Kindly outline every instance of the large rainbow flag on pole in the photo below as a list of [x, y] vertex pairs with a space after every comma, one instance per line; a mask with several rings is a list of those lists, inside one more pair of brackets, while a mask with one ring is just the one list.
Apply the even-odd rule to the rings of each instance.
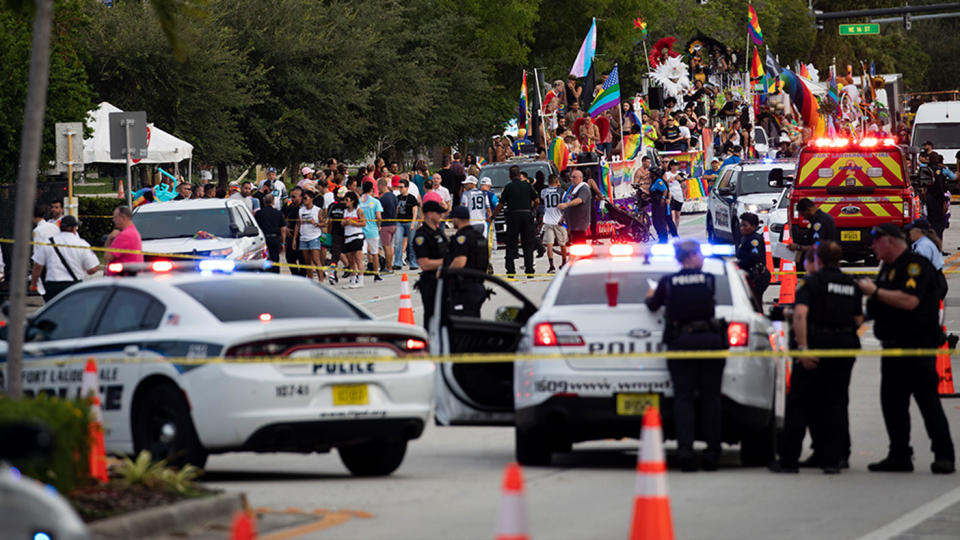
[[615, 65], [613, 69], [604, 83], [601, 91], [596, 97], [590, 107], [588, 112], [592, 118], [596, 118], [605, 111], [620, 106], [620, 89], [618, 71], [618, 66]]
[[526, 72], [524, 69], [523, 74], [518, 110], [518, 129], [525, 129], [527, 121], [527, 93]]
[[758, 16], [754, 8], [749, 3], [748, 8], [748, 35], [755, 45], [760, 46], [763, 42], [763, 37], [761, 28], [760, 28]]
[[758, 53], [758, 49], [754, 47], [752, 60], [750, 70], [750, 78], [753, 80], [757, 80], [764, 77], [764, 71], [763, 64]]

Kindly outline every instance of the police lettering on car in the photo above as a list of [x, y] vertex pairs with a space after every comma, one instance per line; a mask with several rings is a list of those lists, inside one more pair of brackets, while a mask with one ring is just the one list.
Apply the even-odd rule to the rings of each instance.
[[[936, 271], [927, 259], [909, 250], [903, 232], [894, 224], [884, 223], [872, 229], [872, 249], [882, 263], [875, 280], [863, 279], [857, 283], [869, 299], [867, 303], [868, 314], [874, 319], [874, 333], [884, 348], [929, 349], [938, 347], [944, 340], [939, 321], [940, 282]], [[947, 420], [940, 402], [935, 356], [908, 357], [884, 356], [881, 361], [881, 408], [890, 442], [888, 457], [867, 467], [871, 471], [909, 472], [913, 470], [909, 410], [910, 396], [915, 399], [930, 437], [935, 460], [930, 467], [933, 473], [946, 474], [955, 472], [954, 448]]]
[[741, 239], [736, 251], [739, 266], [747, 273], [750, 285], [756, 299], [762, 305], [763, 293], [769, 285], [772, 276], [766, 265], [766, 251], [763, 237], [758, 233], [759, 223], [759, 217], [755, 214], [748, 212], [740, 216], [740, 227]]
[[[681, 271], [661, 277], [655, 290], [649, 290], [645, 305], [653, 312], [665, 305], [667, 324], [664, 334], [664, 342], [670, 350], [725, 350], [727, 342], [724, 325], [715, 318], [715, 277], [702, 271], [704, 261], [698, 242], [685, 240], [674, 243], [676, 259], [681, 263]], [[721, 420], [722, 400], [721, 387], [725, 358], [712, 359], [671, 359], [667, 361], [674, 388], [674, 411], [680, 463], [683, 471], [695, 471], [697, 468], [693, 448], [698, 417], [708, 447], [703, 456], [702, 466], [704, 470], [716, 470], [721, 451]], [[699, 412], [694, 410], [698, 392], [700, 401]]]
[[443, 205], [435, 201], [429, 201], [423, 204], [423, 225], [417, 229], [413, 242], [418, 265], [421, 270], [420, 278], [416, 285], [420, 292], [424, 310], [424, 327], [428, 327], [429, 320], [434, 310], [434, 303], [437, 285], [437, 272], [441, 267], [448, 248], [448, 243], [440, 227], [441, 217], [444, 211]]
[[[450, 212], [450, 217], [457, 231], [451, 242], [445, 258], [445, 266], [449, 268], [465, 268], [485, 272], [488, 264], [488, 244], [481, 234], [471, 223], [469, 210], [464, 206], [457, 206]], [[481, 279], [459, 276], [451, 281], [450, 290], [451, 312], [454, 314], [479, 318], [481, 305], [486, 298], [486, 292]]]
[[[826, 474], [836, 474], [846, 465], [850, 451], [849, 424], [847, 406], [849, 399], [848, 389], [855, 357], [821, 359], [803, 355], [797, 359], [791, 372], [790, 391], [787, 397], [783, 442], [779, 465], [771, 468], [776, 472], [797, 472], [803, 439], [808, 426], [814, 441], [815, 453], [808, 463], [822, 468]], [[798, 349], [860, 349], [857, 329], [863, 321], [862, 294], [854, 279], [840, 270], [841, 246], [836, 242], [826, 239], [818, 245], [812, 259], [808, 256], [808, 273], [797, 291], [793, 319], [793, 327]]]

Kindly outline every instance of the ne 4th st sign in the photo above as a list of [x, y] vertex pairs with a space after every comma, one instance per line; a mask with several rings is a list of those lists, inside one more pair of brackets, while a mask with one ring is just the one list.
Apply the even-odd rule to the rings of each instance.
[[861, 24], [843, 24], [839, 25], [839, 35], [843, 36], [856, 35], [876, 35], [880, 33], [879, 23], [863, 23]]

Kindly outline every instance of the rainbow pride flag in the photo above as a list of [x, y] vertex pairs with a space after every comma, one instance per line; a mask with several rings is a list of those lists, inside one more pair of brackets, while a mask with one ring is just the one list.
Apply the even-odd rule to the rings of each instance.
[[642, 147], [642, 134], [631, 134], [624, 137], [623, 146], [624, 144], [622, 155], [623, 159], [628, 160], [634, 159], [640, 151]]
[[609, 200], [613, 200], [614, 191], [612, 181], [612, 173], [610, 165], [606, 161], [602, 161], [601, 166], [601, 176], [599, 186], [602, 198]]
[[750, 70], [750, 78], [754, 80], [762, 78], [764, 75], [764, 71], [763, 64], [760, 58], [757, 47], [755, 47], [753, 51], [753, 55]]
[[565, 143], [561, 137], [557, 137], [549, 145], [547, 154], [550, 161], [553, 161], [557, 168], [561, 172], [566, 169], [570, 158], [570, 153]]
[[481, 167], [481, 168], [487, 164], [487, 161], [482, 157], [478, 155], [475, 159], [477, 167]]
[[757, 47], [763, 43], [763, 37], [761, 28], [760, 28], [758, 16], [752, 5], [748, 5], [748, 35]]

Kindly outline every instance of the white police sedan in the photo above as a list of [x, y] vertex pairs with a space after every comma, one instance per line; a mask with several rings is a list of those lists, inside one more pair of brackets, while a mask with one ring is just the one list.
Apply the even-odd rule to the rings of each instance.
[[[27, 395], [44, 393], [67, 397], [78, 396], [85, 358], [98, 358], [107, 450], [113, 453], [133, 453], [149, 449], [155, 458], [203, 466], [208, 454], [234, 451], [322, 453], [336, 447], [345, 466], [356, 475], [388, 475], [402, 463], [408, 441], [419, 437], [431, 412], [434, 364], [416, 359], [427, 350], [426, 333], [418, 327], [380, 321], [339, 293], [299, 277], [270, 274], [222, 273], [240, 263], [224, 260], [199, 261], [200, 272], [177, 272], [195, 263], [160, 261], [140, 265], [152, 269], [151, 275], [93, 280], [72, 287], [29, 319], [23, 380]], [[221, 359], [225, 357], [248, 358], [247, 362], [191, 363], [182, 359]], [[339, 361], [346, 358], [398, 357], [404, 361]], [[290, 363], [256, 362], [253, 357], [289, 357]], [[7, 344], [0, 341], [0, 360], [5, 373]], [[130, 265], [112, 271], [130, 271]]]
[[[479, 352], [483, 348], [554, 357], [546, 360], [522, 360], [510, 364], [462, 365], [463, 376], [457, 378], [456, 363], [446, 371], [438, 370], [437, 419], [446, 424], [497, 423], [516, 426], [516, 459], [527, 465], [548, 465], [553, 453], [568, 451], [574, 442], [640, 436], [642, 413], [648, 405], [658, 405], [663, 415], [665, 436], [673, 437], [671, 379], [663, 357], [631, 358], [629, 354], [663, 351], [664, 311], [651, 313], [644, 303], [648, 288], [662, 276], [680, 270], [670, 245], [653, 246], [651, 254], [634, 254], [632, 245], [616, 244], [596, 248], [586, 245], [571, 246], [570, 252], [579, 258], [559, 272], [550, 284], [538, 309], [526, 301], [509, 310], [501, 307], [499, 320], [469, 322], [442, 311], [432, 331], [435, 353]], [[774, 434], [778, 425], [776, 397], [784, 376], [780, 363], [771, 358], [730, 356], [727, 360], [723, 380], [724, 412], [724, 442], [739, 445], [744, 464], [766, 464], [772, 455]], [[773, 326], [759, 310], [742, 273], [733, 261], [709, 256], [703, 268], [716, 276], [717, 317], [727, 320], [730, 351], [770, 351]], [[608, 298], [607, 282], [617, 282], [616, 306]], [[732, 246], [703, 246], [704, 254], [725, 249], [732, 255]], [[512, 389], [509, 409], [504, 406], [503, 387]], [[508, 285], [490, 276], [491, 284], [505, 289]]]

